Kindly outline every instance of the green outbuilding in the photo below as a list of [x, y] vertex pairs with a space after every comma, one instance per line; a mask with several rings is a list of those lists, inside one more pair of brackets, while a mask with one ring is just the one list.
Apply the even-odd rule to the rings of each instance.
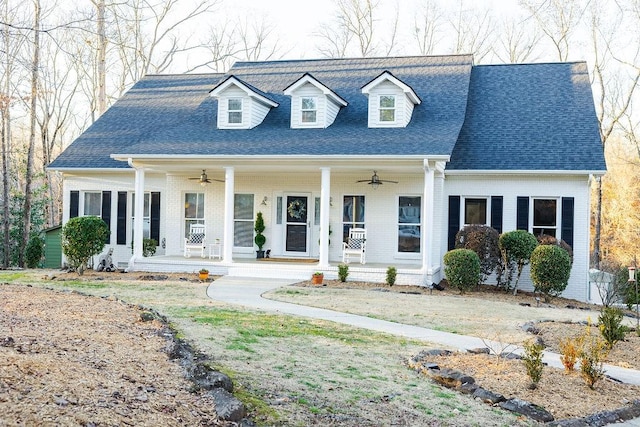
[[58, 225], [45, 230], [44, 231], [44, 242], [45, 240], [44, 254], [45, 258], [44, 263], [45, 268], [59, 269], [62, 265], [62, 257], [61, 236], [62, 226]]

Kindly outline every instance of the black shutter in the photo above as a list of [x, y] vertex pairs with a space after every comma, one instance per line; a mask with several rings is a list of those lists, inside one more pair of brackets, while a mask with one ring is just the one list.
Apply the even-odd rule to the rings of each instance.
[[102, 202], [101, 217], [106, 224], [109, 231], [109, 234], [107, 238], [105, 243], [108, 244], [110, 243], [111, 221], [111, 191], [102, 191]]
[[116, 232], [117, 244], [122, 245], [126, 245], [126, 237], [127, 215], [127, 192], [119, 191], [117, 197], [117, 226]]
[[79, 191], [71, 191], [70, 194], [70, 204], [69, 217], [71, 218], [78, 217], [79, 213]]
[[503, 213], [503, 196], [491, 196], [491, 227], [495, 229], [498, 233], [502, 233]]
[[522, 230], [529, 231], [529, 226], [528, 222], [529, 218], [529, 197], [517, 197], [517, 207], [516, 230]]
[[562, 197], [561, 226], [561, 239], [565, 241], [569, 246], [573, 247], [574, 227], [574, 197]]
[[456, 235], [460, 228], [460, 196], [449, 196], [449, 204], [448, 227], [448, 250], [451, 250], [455, 248], [455, 241]]
[[150, 207], [150, 235], [151, 239], [155, 239], [158, 246], [160, 243], [160, 192], [151, 192]]

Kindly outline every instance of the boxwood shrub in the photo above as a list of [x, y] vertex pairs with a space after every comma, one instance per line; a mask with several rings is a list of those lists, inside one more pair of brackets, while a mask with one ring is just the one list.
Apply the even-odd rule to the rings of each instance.
[[551, 245], [540, 245], [535, 248], [531, 256], [531, 267], [530, 271], [535, 291], [544, 294], [546, 302], [552, 297], [560, 295], [565, 289], [568, 283], [571, 270], [571, 262], [570, 257], [566, 250], [559, 246]]
[[457, 289], [462, 293], [475, 287], [479, 284], [481, 271], [480, 264], [480, 260], [477, 254], [473, 250], [467, 249], [455, 249], [446, 253], [444, 257], [444, 273], [449, 285]]

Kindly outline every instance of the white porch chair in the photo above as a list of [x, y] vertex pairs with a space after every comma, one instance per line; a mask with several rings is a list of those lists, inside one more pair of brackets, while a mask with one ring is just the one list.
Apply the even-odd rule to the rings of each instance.
[[343, 263], [349, 263], [352, 257], [359, 257], [361, 264], [365, 264], [366, 234], [366, 229], [362, 228], [350, 228], [349, 235], [347, 242], [343, 242]]
[[185, 238], [184, 249], [184, 257], [191, 257], [191, 250], [201, 251], [201, 257], [205, 258], [206, 239], [205, 236], [205, 225], [196, 223], [190, 225], [189, 234], [187, 238]]

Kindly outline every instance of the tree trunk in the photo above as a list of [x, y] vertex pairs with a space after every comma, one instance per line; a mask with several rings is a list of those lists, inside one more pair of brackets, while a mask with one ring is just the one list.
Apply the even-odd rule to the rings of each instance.
[[25, 191], [23, 213], [23, 231], [19, 249], [18, 266], [25, 267], [24, 256], [30, 234], [31, 224], [32, 191], [33, 169], [36, 133], [36, 123], [38, 86], [40, 43], [39, 37], [40, 21], [40, 0], [34, 0], [34, 26], [33, 53], [31, 90], [30, 117], [30, 134], [27, 159], [25, 182]]
[[100, 116], [106, 111], [106, 71], [105, 67], [106, 59], [106, 53], [107, 41], [105, 33], [105, 0], [100, 0], [95, 3], [97, 10], [97, 28], [98, 42], [97, 65], [98, 91], [98, 115]]
[[595, 269], [599, 269], [600, 267], [601, 256], [600, 252], [601, 230], [602, 208], [602, 177], [597, 177], [597, 201], [595, 222], [594, 231], [594, 241], [593, 258], [592, 262]]

